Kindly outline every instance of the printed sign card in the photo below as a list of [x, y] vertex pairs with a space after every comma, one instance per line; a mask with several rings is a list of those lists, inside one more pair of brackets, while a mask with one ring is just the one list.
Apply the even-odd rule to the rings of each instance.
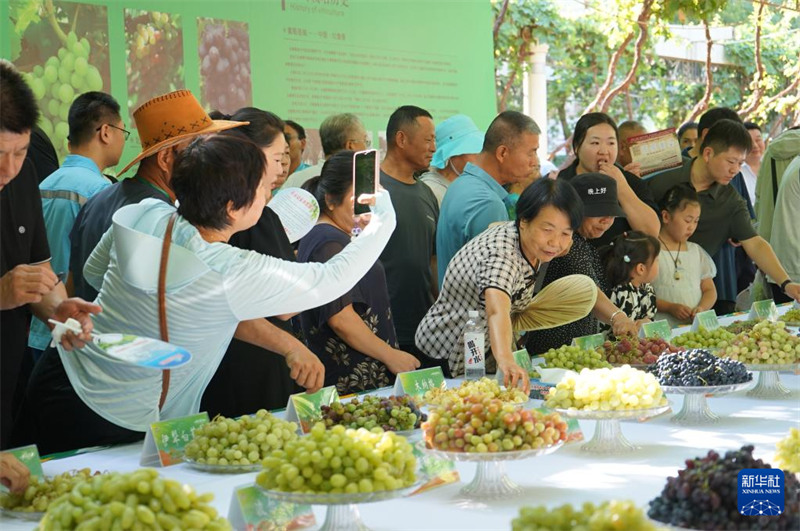
[[584, 350], [593, 350], [601, 348], [606, 339], [604, 334], [600, 333], [573, 338], [572, 345]]
[[266, 495], [263, 490], [253, 484], [236, 487], [231, 500], [228, 517], [233, 529], [248, 531], [267, 529], [274, 531], [285, 531], [308, 528], [316, 525], [316, 520], [310, 505], [302, 505], [278, 501]]
[[661, 170], [680, 166], [682, 162], [682, 156], [679, 142], [675, 133], [675, 128], [634, 136], [628, 139], [632, 161], [639, 163], [642, 176]]
[[640, 330], [640, 337], [645, 338], [651, 338], [653, 337], [660, 338], [666, 341], [670, 341], [672, 334], [672, 330], [667, 320], [659, 320], [652, 322], [643, 324]]
[[748, 319], [754, 319], [776, 321], [778, 320], [778, 310], [773, 299], [768, 299], [766, 300], [758, 301], [753, 303], [749, 312]]
[[411, 496], [448, 484], [458, 482], [460, 479], [459, 473], [456, 469], [454, 461], [433, 456], [420, 450], [415, 443], [413, 446], [413, 452], [420, 466], [420, 474], [429, 480], [408, 495]]
[[42, 468], [40, 454], [39, 454], [37, 445], [30, 445], [26, 446], [3, 451], [13, 455], [24, 465], [28, 468], [32, 477], [37, 477], [44, 480], [44, 474]]
[[409, 395], [416, 399], [422, 396], [427, 391], [435, 388], [446, 389], [446, 384], [441, 367], [434, 367], [412, 371], [397, 374], [393, 394], [397, 396]]
[[709, 311], [700, 312], [695, 315], [691, 329], [693, 332], [698, 331], [701, 327], [707, 330], [714, 330], [720, 327], [720, 323], [714, 310], [707, 310]]
[[140, 461], [140, 466], [169, 466], [183, 462], [184, 447], [193, 439], [193, 433], [194, 429], [209, 422], [209, 417], [207, 411], [195, 415], [162, 421], [151, 424], [145, 438]]
[[321, 419], [321, 406], [326, 405], [326, 406], [339, 401], [339, 396], [335, 386], [329, 386], [321, 389], [315, 393], [311, 394], [302, 392], [290, 396], [286, 410], [286, 420], [290, 422], [298, 422], [302, 433], [309, 433], [314, 423]]

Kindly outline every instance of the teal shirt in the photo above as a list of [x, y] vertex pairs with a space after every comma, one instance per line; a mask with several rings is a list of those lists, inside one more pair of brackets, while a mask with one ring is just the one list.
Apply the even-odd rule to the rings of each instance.
[[480, 167], [469, 162], [460, 176], [451, 183], [443, 200], [437, 226], [436, 243], [439, 286], [442, 286], [447, 266], [454, 255], [469, 241], [488, 228], [491, 223], [508, 221], [509, 217], [506, 202], [508, 194], [499, 183]]
[[[53, 271], [61, 276], [61, 281], [66, 281], [66, 273], [69, 267], [70, 251], [70, 232], [80, 209], [88, 199], [111, 184], [92, 159], [79, 155], [71, 154], [65, 158], [63, 165], [39, 184], [42, 201], [43, 216], [52, 257], [51, 264]], [[37, 319], [32, 319], [28, 346], [40, 350], [45, 349], [51, 338], [50, 328]]]

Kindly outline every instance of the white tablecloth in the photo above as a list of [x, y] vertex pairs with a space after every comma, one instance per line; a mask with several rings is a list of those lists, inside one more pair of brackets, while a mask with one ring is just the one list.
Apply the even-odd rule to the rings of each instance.
[[[612, 499], [631, 499], [645, 509], [648, 502], [660, 493], [668, 477], [684, 466], [684, 460], [704, 455], [711, 449], [721, 452], [750, 444], [755, 446], [755, 456], [769, 462], [773, 461], [776, 442], [787, 435], [791, 427], [800, 427], [800, 376], [782, 372], [781, 381], [794, 392], [789, 398], [782, 400], [749, 399], [744, 391], [708, 400], [710, 408], [722, 418], [717, 424], [698, 427], [683, 427], [670, 423], [671, 413], [642, 423], [631, 421], [622, 423], [622, 430], [629, 441], [642, 447], [639, 451], [622, 456], [604, 457], [582, 452], [579, 443], [571, 444], [548, 456], [506, 463], [509, 477], [523, 487], [523, 495], [468, 508], [459, 497], [459, 489], [473, 477], [477, 465], [457, 462], [461, 483], [444, 486], [409, 498], [362, 505], [359, 510], [366, 525], [377, 530], [508, 530], [521, 505], [542, 504], [552, 506], [568, 503], [599, 502]], [[51, 474], [86, 467], [98, 470], [129, 471], [137, 468], [142, 444], [134, 444], [44, 463], [45, 474]], [[163, 475], [190, 484], [201, 492], [214, 492], [214, 507], [227, 516], [234, 486], [253, 482], [256, 473], [232, 476], [201, 473], [181, 464], [160, 470]], [[3, 518], [0, 525], [3, 530], [33, 529], [34, 524]], [[594, 421], [580, 421], [586, 439], [592, 438]], [[670, 396], [674, 412], [682, 406], [682, 396]], [[324, 507], [314, 507], [319, 526], [324, 520]]]

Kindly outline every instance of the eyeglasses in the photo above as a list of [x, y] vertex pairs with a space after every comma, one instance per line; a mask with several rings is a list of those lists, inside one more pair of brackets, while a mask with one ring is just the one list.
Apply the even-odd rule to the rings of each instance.
[[364, 139], [350, 139], [347, 141], [354, 142], [363, 142], [367, 149], [371, 148], [372, 143], [371, 139], [366, 138]]
[[[110, 124], [106, 123], [108, 124], [103, 124], [103, 125], [107, 125], [112, 128], [117, 129], [123, 132], [124, 140], [128, 141], [128, 139], [131, 134], [131, 132], [123, 128]], [[96, 128], [96, 132], [100, 131], [102, 129], [102, 125]]]

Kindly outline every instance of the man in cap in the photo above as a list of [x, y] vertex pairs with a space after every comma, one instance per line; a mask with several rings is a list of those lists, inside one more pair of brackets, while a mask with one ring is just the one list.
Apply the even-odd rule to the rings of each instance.
[[467, 163], [474, 163], [477, 159], [477, 155], [482, 149], [484, 135], [468, 116], [460, 114], [452, 116], [435, 127], [437, 149], [431, 162], [431, 170], [421, 175], [420, 180], [429, 186], [436, 197], [440, 208], [448, 187], [464, 170]]
[[83, 278], [83, 266], [102, 236], [111, 226], [113, 214], [123, 206], [137, 203], [146, 198], [156, 198], [172, 203], [176, 200], [170, 184], [174, 155], [198, 135], [213, 133], [246, 124], [225, 120], [212, 120], [189, 90], [180, 90], [150, 99], [133, 112], [133, 116], [143, 150], [119, 172], [118, 176], [122, 175], [136, 163], [140, 162], [137, 173], [132, 177], [110, 186], [89, 199], [79, 212], [70, 235], [71, 243], [70, 266], [75, 294], [87, 300], [94, 300], [98, 293]]
[[526, 179], [538, 163], [539, 127], [530, 117], [515, 111], [505, 111], [496, 117], [487, 130], [482, 147], [475, 163], [467, 163], [462, 174], [449, 188], [443, 202], [437, 228], [436, 241], [438, 280], [440, 287], [443, 282], [448, 263], [463, 245], [488, 228], [491, 223], [508, 221], [507, 199], [508, 193], [502, 186]]

